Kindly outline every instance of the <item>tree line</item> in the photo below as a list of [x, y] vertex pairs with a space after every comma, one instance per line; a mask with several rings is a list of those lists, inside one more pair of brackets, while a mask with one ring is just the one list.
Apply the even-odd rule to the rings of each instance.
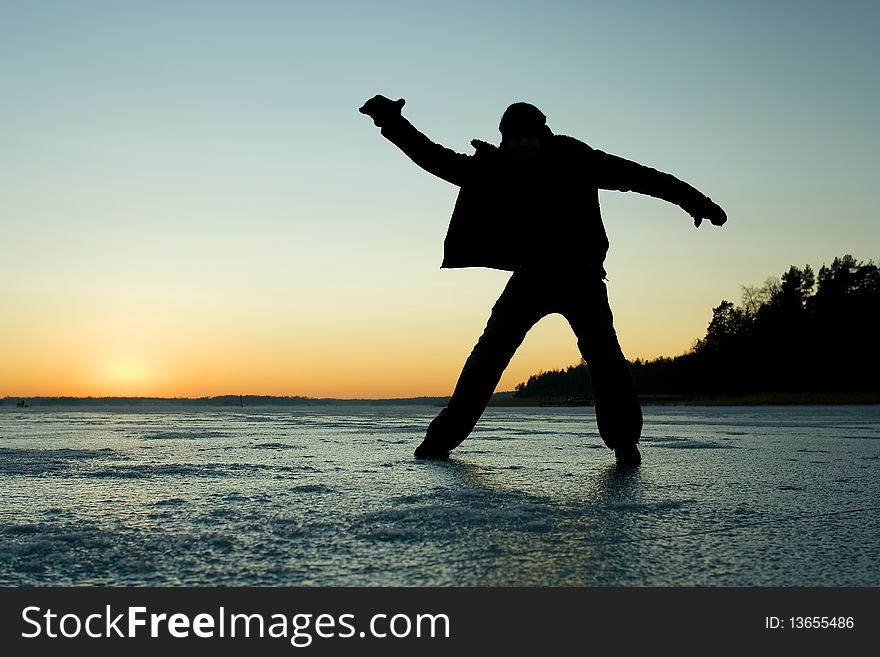
[[[880, 309], [880, 269], [873, 261], [858, 262], [850, 254], [834, 259], [830, 266], [823, 265], [816, 275], [810, 266], [792, 266], [780, 277], [771, 277], [761, 286], [743, 286], [740, 304], [724, 300], [716, 307], [704, 337], [698, 340], [690, 351], [680, 356], [631, 361], [631, 369], [640, 394], [694, 396], [789, 392], [879, 392], [880, 358], [878, 316]], [[515, 397], [592, 397], [587, 366], [583, 363], [568, 368], [535, 374], [516, 387]]]

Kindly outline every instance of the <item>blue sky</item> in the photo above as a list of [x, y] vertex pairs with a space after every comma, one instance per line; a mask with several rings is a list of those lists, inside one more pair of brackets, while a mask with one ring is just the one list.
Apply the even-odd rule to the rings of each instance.
[[[845, 253], [876, 259], [880, 238], [873, 193], [878, 171], [877, 3], [747, 2], [373, 2], [0, 2], [0, 273], [8, 319], [0, 330], [1, 357], [13, 366], [0, 376], [0, 394], [76, 391], [218, 393], [235, 384], [257, 393], [374, 396], [448, 393], [507, 275], [485, 270], [439, 272], [442, 241], [457, 189], [419, 170], [382, 138], [357, 108], [375, 92], [408, 99], [404, 113], [433, 139], [466, 153], [472, 137], [496, 142], [499, 114], [512, 101], [525, 100], [542, 107], [553, 130], [684, 178], [720, 203], [731, 217], [727, 227], [694, 229], [685, 213], [656, 199], [606, 192], [600, 197], [611, 244], [607, 267], [618, 332], [628, 356], [675, 355], [703, 334], [715, 304], [796, 264], [819, 265]], [[577, 362], [574, 340], [561, 318], [550, 317], [535, 328], [501, 384], [508, 389], [532, 372]]]

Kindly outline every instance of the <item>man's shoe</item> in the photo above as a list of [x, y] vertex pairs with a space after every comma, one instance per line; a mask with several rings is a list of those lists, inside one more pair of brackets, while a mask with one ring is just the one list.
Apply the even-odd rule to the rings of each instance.
[[432, 443], [425, 439], [416, 449], [414, 453], [415, 458], [419, 459], [434, 460], [448, 460], [450, 450], [447, 449]]
[[625, 466], [633, 466], [641, 464], [641, 455], [636, 444], [627, 446], [621, 446], [614, 449], [615, 457], [618, 465]]

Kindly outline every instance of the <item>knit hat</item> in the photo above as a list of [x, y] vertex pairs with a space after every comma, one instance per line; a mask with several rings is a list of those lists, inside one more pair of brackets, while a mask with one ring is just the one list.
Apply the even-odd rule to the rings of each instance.
[[546, 117], [536, 106], [523, 102], [518, 102], [509, 106], [504, 113], [499, 124], [499, 129], [504, 139], [516, 136], [544, 136], [552, 134], [546, 124]]

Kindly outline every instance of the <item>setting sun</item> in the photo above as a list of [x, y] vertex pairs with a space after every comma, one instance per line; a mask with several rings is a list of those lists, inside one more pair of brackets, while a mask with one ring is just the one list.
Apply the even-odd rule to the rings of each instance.
[[109, 359], [98, 371], [99, 384], [115, 391], [125, 391], [127, 395], [140, 392], [154, 383], [155, 373], [143, 360], [133, 356], [121, 356]]

